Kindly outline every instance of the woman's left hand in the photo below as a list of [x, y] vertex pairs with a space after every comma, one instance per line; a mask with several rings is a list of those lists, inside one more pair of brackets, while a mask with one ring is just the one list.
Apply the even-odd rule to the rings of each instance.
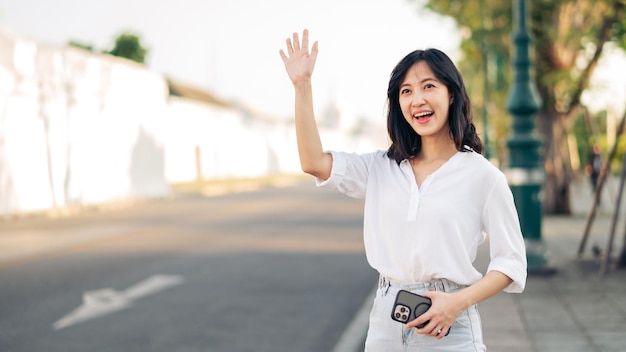
[[[432, 304], [429, 310], [418, 318], [408, 323], [406, 327], [415, 328], [418, 333], [435, 337], [439, 339], [443, 338], [448, 332], [453, 323], [460, 314], [465, 309], [462, 304], [457, 298], [454, 293], [448, 293], [433, 291], [427, 291], [419, 294], [432, 300]], [[424, 322], [428, 322], [422, 329], [416, 327]]]

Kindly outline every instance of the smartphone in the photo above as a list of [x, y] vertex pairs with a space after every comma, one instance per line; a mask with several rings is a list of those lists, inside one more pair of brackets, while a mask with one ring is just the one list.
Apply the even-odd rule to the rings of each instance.
[[[407, 323], [415, 319], [425, 313], [431, 306], [432, 302], [429, 298], [404, 290], [400, 290], [397, 295], [392, 309], [391, 318], [396, 321], [403, 323]], [[416, 327], [421, 329], [430, 322], [426, 321]], [[448, 336], [451, 329], [449, 329], [445, 336]]]
[[[404, 290], [400, 290], [397, 295], [392, 309], [391, 318], [396, 321], [403, 323], [407, 323], [415, 319], [427, 311], [430, 307], [432, 302], [429, 298]], [[416, 327], [423, 328], [428, 322], [426, 322]]]

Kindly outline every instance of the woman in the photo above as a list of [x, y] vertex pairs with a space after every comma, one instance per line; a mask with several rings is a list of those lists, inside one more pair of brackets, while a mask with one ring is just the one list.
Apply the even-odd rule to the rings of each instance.
[[[304, 30], [301, 44], [297, 33], [287, 40], [287, 53], [281, 49], [280, 54], [295, 90], [295, 116], [299, 155], [303, 171], [315, 176], [318, 186], [335, 189], [355, 198], [365, 198], [364, 215], [364, 240], [368, 263], [380, 273], [379, 287], [370, 316], [370, 322], [365, 351], [484, 351], [481, 324], [476, 304], [502, 291], [521, 292], [525, 286], [526, 274], [525, 248], [512, 195], [504, 175], [481, 155], [483, 148], [472, 121], [471, 106], [461, 75], [448, 57], [437, 49], [414, 51], [401, 60], [392, 72], [388, 88], [388, 105], [387, 128], [391, 143], [388, 150], [362, 154], [323, 151], [313, 112], [311, 79], [318, 52], [318, 43], [314, 42], [309, 53], [308, 31]], [[405, 324], [392, 320], [391, 313], [398, 290], [407, 290], [432, 299], [432, 305], [426, 313]], [[484, 277], [472, 265], [478, 248], [487, 234], [490, 240], [490, 264]]]

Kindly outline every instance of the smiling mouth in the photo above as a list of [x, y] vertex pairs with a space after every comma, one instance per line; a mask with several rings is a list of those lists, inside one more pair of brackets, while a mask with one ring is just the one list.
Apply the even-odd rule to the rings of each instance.
[[413, 115], [414, 118], [418, 119], [422, 119], [430, 117], [435, 113], [433, 112], [421, 112], [423, 113], [418, 113]]

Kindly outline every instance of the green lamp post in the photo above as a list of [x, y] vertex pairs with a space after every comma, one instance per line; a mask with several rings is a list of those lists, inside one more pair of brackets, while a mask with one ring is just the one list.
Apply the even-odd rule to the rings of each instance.
[[549, 267], [546, 255], [546, 247], [541, 235], [542, 211], [540, 196], [542, 185], [545, 178], [540, 152], [541, 142], [535, 133], [535, 114], [539, 109], [541, 102], [531, 75], [531, 64], [529, 52], [530, 36], [527, 29], [527, 8], [525, 0], [515, 0], [513, 10], [515, 27], [513, 37], [515, 50], [513, 63], [514, 69], [514, 82], [507, 101], [507, 108], [512, 116], [512, 131], [507, 143], [509, 151], [509, 164], [505, 172], [516, 203], [522, 231], [525, 239], [529, 274], [554, 273], [554, 269]]

